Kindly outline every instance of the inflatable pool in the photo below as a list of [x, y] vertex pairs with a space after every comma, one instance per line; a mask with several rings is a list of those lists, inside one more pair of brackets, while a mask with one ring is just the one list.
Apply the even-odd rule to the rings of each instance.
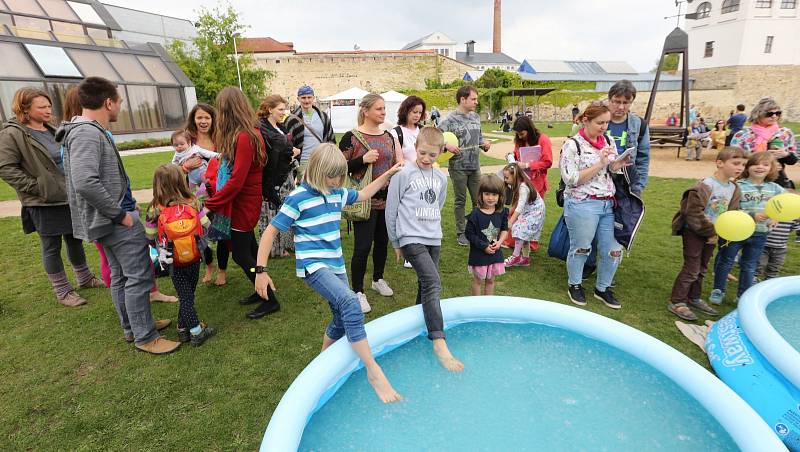
[[[377, 442], [389, 426], [397, 430], [396, 437], [413, 443], [415, 448], [455, 449], [433, 445], [430, 441], [447, 434], [438, 412], [416, 411], [429, 395], [416, 389], [423, 385], [431, 394], [450, 390], [478, 372], [478, 352], [496, 366], [500, 358], [510, 362], [508, 377], [479, 383], [496, 392], [486, 395], [483, 389], [462, 391], [452, 397], [458, 404], [447, 408], [447, 415], [479, 427], [466, 433], [474, 435], [473, 449], [485, 444], [530, 449], [552, 449], [555, 445], [585, 445], [589, 449], [640, 450], [643, 443], [664, 450], [726, 450], [767, 451], [786, 449], [768, 425], [734, 392], [689, 358], [656, 339], [626, 325], [578, 308], [537, 300], [496, 296], [458, 298], [441, 302], [451, 348], [468, 366], [463, 374], [449, 374], [434, 363], [410, 364], [411, 351], [419, 349], [424, 359], [432, 360], [420, 307], [412, 306], [367, 323], [366, 329], [373, 349], [384, 369], [406, 401], [390, 405], [380, 404], [364, 382], [363, 370], [347, 342], [340, 340], [312, 361], [287, 390], [269, 422], [261, 446], [261, 451], [334, 450], [341, 445], [334, 440], [338, 435], [352, 434], [355, 442], [348, 445], [357, 449], [403, 450], [402, 446], [387, 447]], [[599, 375], [597, 379], [607, 386], [592, 394], [548, 394], [543, 387], [547, 378], [562, 375], [553, 387], [579, 387], [592, 379], [578, 376], [588, 368], [592, 371], [626, 377], [642, 384], [631, 389], [636, 395], [631, 406], [616, 405], [622, 392], [630, 392]], [[556, 407], [575, 418], [556, 418], [557, 428], [539, 433], [531, 442], [512, 442], [549, 418]], [[483, 334], [528, 347], [524, 352], [504, 354], [480, 343]], [[402, 380], [403, 367], [427, 368], [433, 374], [415, 384]], [[505, 388], [527, 390], [524, 396], [492, 399]], [[546, 351], [553, 358], [540, 361], [531, 355], [537, 350]], [[586, 428], [586, 419], [600, 419], [601, 429]], [[678, 427], [668, 427], [660, 421], [668, 417], [678, 418]], [[352, 396], [363, 399], [363, 407], [344, 412], [361, 401], [339, 399]], [[584, 356], [574, 356], [576, 349], [568, 347], [570, 342], [578, 343]], [[557, 443], [540, 440], [549, 434], [558, 434]], [[419, 433], [418, 424], [430, 424], [427, 433]], [[508, 423], [525, 426], [516, 430], [506, 431]], [[513, 377], [522, 377], [521, 386], [514, 386]], [[323, 443], [313, 443], [314, 435], [322, 435]], [[484, 398], [480, 405], [469, 405], [479, 396]], [[340, 429], [339, 420], [355, 424]], [[679, 446], [663, 445], [661, 437]], [[332, 404], [342, 407], [329, 414]], [[611, 368], [598, 370], [607, 361]], [[528, 371], [536, 374], [535, 378], [526, 378]], [[672, 407], [678, 408], [676, 413], [665, 413]], [[469, 339], [470, 346], [458, 350]], [[451, 420], [449, 427], [462, 421]], [[514, 412], [521, 407], [529, 412]], [[360, 372], [349, 381], [349, 375]]]
[[797, 349], [797, 333], [800, 322], [800, 276], [768, 280], [752, 287], [741, 297], [738, 308], [714, 324], [707, 337], [706, 348], [709, 359], [718, 376], [755, 409], [791, 451], [800, 451], [800, 354]]

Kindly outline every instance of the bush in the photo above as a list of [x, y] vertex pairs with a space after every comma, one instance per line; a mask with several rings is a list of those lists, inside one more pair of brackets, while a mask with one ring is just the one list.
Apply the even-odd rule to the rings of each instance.
[[171, 140], [167, 137], [165, 138], [159, 138], [141, 139], [133, 140], [122, 142], [117, 144], [118, 151], [123, 151], [137, 149], [158, 147], [171, 145]]

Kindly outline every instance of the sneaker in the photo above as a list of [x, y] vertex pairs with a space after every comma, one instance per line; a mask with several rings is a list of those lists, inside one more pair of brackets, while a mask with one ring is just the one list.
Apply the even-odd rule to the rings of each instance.
[[469, 241], [463, 233], [458, 235], [457, 242], [460, 246], [469, 246]]
[[377, 291], [381, 295], [385, 297], [389, 297], [394, 295], [393, 290], [389, 287], [387, 282], [383, 279], [379, 279], [378, 281], [373, 281], [371, 286], [373, 290]]
[[162, 337], [158, 337], [150, 342], [136, 346], [136, 350], [149, 353], [156, 355], [161, 355], [171, 353], [178, 349], [182, 343], [168, 340]]
[[668, 310], [680, 318], [687, 321], [693, 321], [697, 320], [696, 314], [684, 303], [668, 303], [667, 308]]
[[280, 311], [280, 304], [275, 300], [270, 299], [268, 300], [262, 300], [262, 301], [256, 309], [247, 313], [246, 312], [246, 317], [252, 320], [256, 320], [264, 317], [268, 315]]
[[188, 329], [178, 329], [177, 332], [178, 341], [181, 343], [187, 343], [191, 341], [191, 335]]
[[413, 268], [410, 262], [406, 260], [405, 259], [403, 266], [405, 268]]
[[584, 306], [587, 304], [583, 287], [579, 284], [575, 285], [569, 285], [568, 292], [569, 297], [571, 301], [575, 304], [580, 306]]
[[520, 266], [521, 265], [522, 257], [520, 256], [511, 255], [511, 256], [507, 258], [504, 262], [505, 267], [509, 268], [510, 267]]
[[200, 333], [191, 335], [191, 342], [190, 340], [192, 346], [197, 347], [201, 345], [209, 338], [215, 334], [214, 328], [210, 327], [203, 327]]
[[619, 302], [614, 296], [610, 288], [608, 288], [603, 292], [602, 292], [595, 288], [594, 293], [594, 297], [602, 301], [608, 307], [614, 309], [620, 309], [621, 305]]
[[719, 305], [723, 303], [725, 296], [725, 292], [719, 289], [714, 289], [709, 296], [709, 302], [716, 305]]
[[58, 302], [62, 305], [68, 307], [75, 307], [87, 304], [87, 300], [81, 297], [73, 290], [69, 292], [63, 297], [58, 299]]
[[715, 309], [710, 306], [704, 301], [701, 299], [690, 300], [688, 304], [692, 307], [697, 309], [706, 314], [712, 316], [718, 316], [719, 314]]
[[107, 288], [103, 281], [102, 281], [95, 277], [92, 277], [87, 283], [80, 285], [81, 290], [82, 289], [99, 288]]
[[530, 265], [530, 257], [528, 257], [522, 256], [518, 265], [518, 266], [525, 267], [531, 266]]
[[371, 311], [371, 307], [367, 300], [367, 298], [365, 294], [361, 292], [356, 293], [362, 312], [363, 313], [367, 313]]

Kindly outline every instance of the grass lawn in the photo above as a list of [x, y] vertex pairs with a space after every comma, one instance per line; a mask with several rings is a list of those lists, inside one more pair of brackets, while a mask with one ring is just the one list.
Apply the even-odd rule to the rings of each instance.
[[[273, 259], [270, 264], [283, 310], [260, 321], [249, 321], [236, 301], [253, 290], [238, 268], [231, 261], [227, 287], [201, 286], [197, 292], [197, 308], [201, 318], [218, 329], [218, 335], [199, 348], [184, 347], [172, 355], [156, 357], [138, 353], [121, 339], [121, 331], [107, 290], [82, 290], [90, 304], [72, 310], [57, 305], [39, 261], [39, 244], [35, 235], [23, 236], [18, 218], [0, 219], [0, 244], [8, 262], [0, 288], [0, 377], [4, 384], [0, 396], [0, 437], [7, 450], [147, 449], [180, 450], [256, 449], [274, 409], [290, 383], [318, 352], [324, 328], [330, 317], [327, 305], [294, 275], [294, 259]], [[653, 178], [645, 194], [648, 212], [634, 249], [623, 261], [617, 275], [617, 293], [624, 309], [613, 311], [591, 298], [586, 309], [633, 326], [664, 341], [708, 368], [705, 355], [679, 333], [672, 323], [677, 319], [665, 309], [672, 282], [681, 264], [680, 238], [669, 236], [671, 219], [682, 192], [692, 181]], [[565, 263], [546, 257], [545, 247], [560, 212], [551, 193], [547, 197], [548, 214], [541, 249], [533, 255], [533, 267], [511, 270], [497, 281], [496, 294], [538, 298], [567, 304]], [[450, 195], [443, 215], [445, 236], [441, 261], [444, 298], [469, 295], [470, 279], [466, 272], [467, 249], [454, 245], [452, 199]], [[395, 297], [383, 298], [368, 289], [373, 311], [366, 318], [370, 320], [415, 303], [416, 275], [389, 260], [385, 277], [395, 291]], [[800, 274], [797, 245], [792, 242], [784, 274]], [[177, 305], [153, 304], [154, 317], [177, 319]], [[97, 269], [97, 254], [91, 244], [85, 245], [91, 266]], [[346, 256], [351, 256], [353, 237], [343, 232]], [[164, 292], [175, 293], [169, 278], [157, 281]], [[722, 307], [724, 312], [734, 309], [730, 300]], [[165, 334], [173, 340], [176, 336], [173, 326]], [[458, 356], [459, 343], [451, 343], [451, 347]], [[551, 172], [551, 184], [556, 180], [557, 172]], [[706, 295], [711, 288], [707, 278]]]
[[[556, 122], [548, 123], [543, 121], [539, 121], [534, 123], [540, 131], [551, 137], [566, 137], [569, 133], [572, 126], [572, 122]], [[513, 140], [514, 135], [513, 131], [508, 133], [500, 131], [501, 129], [500, 125], [494, 122], [483, 122], [481, 128], [484, 133], [491, 133], [495, 135], [500, 135], [507, 136], [509, 140]]]

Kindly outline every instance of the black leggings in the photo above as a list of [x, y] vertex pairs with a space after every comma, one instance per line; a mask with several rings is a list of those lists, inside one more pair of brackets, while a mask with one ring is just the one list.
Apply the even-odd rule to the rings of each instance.
[[[255, 283], [256, 274], [249, 269], [255, 269], [256, 263], [256, 259], [258, 247], [253, 230], [245, 232], [231, 230], [231, 240], [233, 260], [242, 268], [251, 283]], [[268, 287], [268, 299], [278, 302], [272, 289]], [[255, 292], [252, 296], [259, 296]]]
[[194, 328], [199, 324], [197, 313], [194, 306], [195, 302], [195, 292], [199, 277], [200, 261], [190, 265], [181, 267], [173, 266], [172, 268], [171, 279], [178, 295], [179, 300], [178, 329]]
[[351, 262], [352, 276], [352, 291], [364, 293], [364, 285], [363, 281], [367, 265], [367, 260], [374, 241], [375, 246], [372, 251], [373, 261], [373, 281], [382, 280], [388, 251], [388, 235], [385, 220], [385, 211], [381, 209], [371, 209], [370, 217], [367, 221], [353, 222], [354, 234], [354, 249]]
[[86, 258], [82, 242], [81, 240], [74, 238], [72, 234], [64, 234], [66, 235], [44, 236], [39, 236], [41, 244], [42, 260], [44, 268], [47, 274], [57, 274], [64, 271], [64, 265], [61, 257], [62, 241], [66, 244], [67, 254], [69, 260], [73, 267], [77, 267], [86, 265]]
[[[217, 255], [218, 268], [223, 271], [227, 269], [228, 260], [229, 258], [230, 252], [228, 248], [228, 241], [217, 242], [216, 256]], [[203, 258], [204, 262], [207, 266], [212, 264], [214, 260], [213, 256], [213, 252], [210, 245], [204, 249], [203, 254]]]

